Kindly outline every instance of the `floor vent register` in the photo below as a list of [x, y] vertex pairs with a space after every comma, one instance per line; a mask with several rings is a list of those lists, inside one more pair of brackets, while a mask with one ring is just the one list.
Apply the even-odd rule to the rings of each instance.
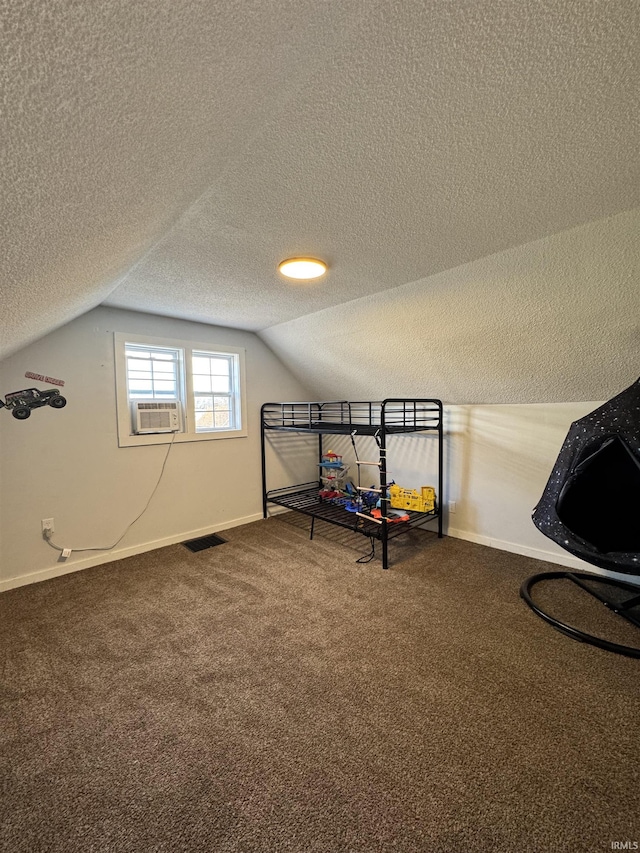
[[198, 552], [219, 545], [224, 544], [226, 540], [218, 536], [213, 534], [186, 541], [182, 543], [186, 548], [193, 552]]

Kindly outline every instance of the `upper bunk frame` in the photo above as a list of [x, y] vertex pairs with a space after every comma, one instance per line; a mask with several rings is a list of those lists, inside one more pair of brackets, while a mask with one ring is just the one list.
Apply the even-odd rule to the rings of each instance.
[[262, 429], [283, 431], [349, 435], [355, 433], [361, 435], [397, 434], [441, 430], [443, 409], [441, 400], [422, 398], [388, 398], [381, 401], [342, 401], [265, 403], [261, 408]]

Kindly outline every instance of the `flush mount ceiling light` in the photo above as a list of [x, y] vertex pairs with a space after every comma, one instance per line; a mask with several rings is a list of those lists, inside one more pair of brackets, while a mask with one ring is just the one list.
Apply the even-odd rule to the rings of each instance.
[[323, 275], [327, 269], [327, 264], [320, 260], [311, 258], [296, 257], [288, 259], [281, 262], [278, 266], [278, 270], [286, 277], [301, 280], [307, 280], [317, 278]]

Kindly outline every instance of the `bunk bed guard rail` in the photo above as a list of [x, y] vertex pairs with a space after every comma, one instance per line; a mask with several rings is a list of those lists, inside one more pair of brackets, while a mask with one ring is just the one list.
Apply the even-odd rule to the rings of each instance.
[[378, 428], [390, 432], [405, 432], [435, 430], [439, 428], [442, 416], [442, 402], [435, 399], [406, 399], [391, 398], [381, 401], [345, 401], [265, 403], [262, 407], [262, 428], [280, 430], [336, 432], [347, 434], [354, 431], [372, 435]]

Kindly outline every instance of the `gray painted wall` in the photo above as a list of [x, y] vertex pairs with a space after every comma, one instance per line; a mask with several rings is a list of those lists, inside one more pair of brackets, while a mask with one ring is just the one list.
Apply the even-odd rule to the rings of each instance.
[[[66, 408], [56, 411], [47, 407], [35, 410], [27, 421], [16, 421], [7, 410], [0, 410], [0, 475], [2, 502], [0, 509], [0, 589], [45, 578], [261, 518], [259, 411], [264, 400], [309, 399], [304, 388], [254, 334], [113, 309], [98, 308], [52, 333], [0, 363], [0, 392], [5, 393], [30, 386], [49, 387], [25, 378], [26, 370], [65, 380]], [[40, 519], [55, 518], [55, 541], [63, 547], [88, 548], [113, 543], [144, 506], [156, 482], [167, 450], [166, 445], [119, 448], [117, 438], [113, 343], [113, 331], [222, 345], [246, 348], [248, 437], [176, 444], [171, 448], [163, 479], [147, 511], [113, 552], [74, 552], [66, 563], [58, 563], [58, 554], [41, 539]], [[271, 457], [271, 486], [283, 485], [290, 476], [311, 479], [305, 456]]]

